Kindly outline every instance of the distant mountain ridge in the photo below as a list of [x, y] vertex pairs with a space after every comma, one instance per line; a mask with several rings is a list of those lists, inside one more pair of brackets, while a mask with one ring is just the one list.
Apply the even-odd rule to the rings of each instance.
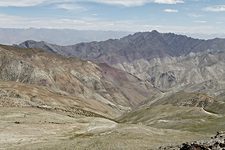
[[[207, 83], [211, 80], [214, 87], [213, 90], [218, 86], [217, 91], [224, 88], [223, 82], [217, 82], [220, 81], [225, 81], [223, 77], [225, 74], [225, 68], [223, 67], [225, 63], [225, 39], [221, 39], [217, 38], [209, 40], [196, 39], [182, 35], [177, 35], [173, 33], [160, 33], [155, 30], [151, 32], [141, 32], [118, 39], [110, 39], [106, 41], [98, 42], [83, 43], [67, 46], [60, 46], [42, 42], [26, 41], [20, 44], [19, 47], [26, 48], [38, 48], [57, 53], [70, 57], [77, 57], [84, 60], [88, 60], [99, 63], [105, 63], [111, 66], [132, 74], [143, 80], [146, 80], [154, 86], [162, 91], [175, 90], [179, 90], [183, 88], [193, 91], [199, 91]], [[218, 93], [214, 91], [211, 93]], [[217, 84], [223, 84], [220, 86]], [[197, 88], [196, 85], [200, 85]]]
[[[211, 51], [225, 51], [225, 39], [221, 39], [217, 38], [209, 40], [196, 39], [182, 35], [178, 35], [171, 33], [160, 33], [154, 29], [152, 32], [140, 32], [130, 35], [124, 37], [120, 39], [111, 39], [104, 41], [99, 42], [81, 43], [73, 45], [67, 46], [60, 46], [51, 44], [44, 42], [26, 41], [18, 46], [25, 48], [40, 48], [53, 51], [57, 53], [62, 53], [67, 56], [74, 56], [79, 57], [83, 59], [104, 62], [112, 64], [116, 61], [130, 61], [141, 58], [149, 59], [158, 57], [161, 58], [168, 56], [177, 56], [186, 55], [192, 52], [194, 53], [199, 52], [210, 50]], [[106, 57], [110, 59], [106, 60]]]

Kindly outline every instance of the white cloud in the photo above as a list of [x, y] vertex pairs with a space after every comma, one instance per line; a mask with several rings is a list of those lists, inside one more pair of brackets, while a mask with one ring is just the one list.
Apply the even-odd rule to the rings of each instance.
[[13, 6], [20, 7], [25, 7], [38, 5], [48, 0], [1, 0], [0, 2], [0, 6], [3, 7]]
[[184, 3], [184, 1], [182, 0], [88, 0], [90, 1], [99, 3], [103, 3], [113, 5], [121, 5], [127, 7], [135, 6], [139, 6], [149, 3], [167, 4], [173, 4]]
[[[169, 4], [185, 3], [184, 2], [184, 0], [85, 0], [83, 1], [101, 3], [113, 5], [120, 5], [128, 7], [133, 6], [140, 6], [149, 3]], [[39, 5], [45, 3], [53, 3], [57, 2], [58, 3], [71, 2], [75, 3], [79, 1], [80, 2], [79, 0], [0, 0], [0, 7], [7, 7], [11, 6], [20, 7], [26, 7]], [[70, 9], [71, 5], [70, 7], [67, 3], [67, 5], [61, 6], [64, 7], [66, 9]]]
[[58, 4], [57, 3], [56, 8], [68, 10], [72, 10], [75, 9], [73, 5], [69, 4]]
[[171, 4], [184, 3], [184, 1], [182, 0], [154, 0], [155, 3], [167, 4]]
[[108, 21], [100, 20], [95, 18], [75, 19], [66, 19], [60, 18], [62, 19], [46, 18], [30, 18], [15, 16], [8, 15], [4, 14], [0, 14], [0, 28], [31, 28], [29, 27], [38, 28], [52, 28], [63, 29], [68, 28], [66, 29], [88, 30], [104, 30], [125, 31], [129, 31], [134, 32], [143, 31], [158, 30], [161, 32], [166, 32], [187, 33], [194, 33], [211, 34], [225, 32], [225, 28], [223, 27], [219, 28], [205, 24], [199, 24], [190, 26], [186, 26], [164, 25], [151, 24], [143, 23], [131, 20], [117, 21]]
[[175, 9], [164, 9], [164, 12], [171, 13], [177, 13], [179, 11]]
[[76, 2], [79, 0], [0, 0], [0, 7], [26, 7], [34, 6], [44, 4], [52, 4], [69, 3], [73, 4], [71, 3]]
[[193, 13], [189, 13], [188, 15], [189, 17], [198, 18], [203, 17], [203, 15]]
[[203, 20], [197, 20], [193, 22], [197, 23], [201, 23], [202, 24], [207, 23], [207, 21]]
[[225, 12], [225, 5], [215, 5], [213, 6], [209, 6], [203, 9], [204, 11], [215, 12]]
[[107, 21], [99, 20], [94, 18], [78, 19], [69, 19], [65, 18], [57, 19], [51, 18], [53, 19], [47, 18], [29, 18], [17, 16], [8, 15], [4, 14], [0, 14], [0, 28], [28, 28], [32, 27], [35, 28], [57, 28], [62, 29], [66, 28], [68, 29], [89, 30], [135, 30], [133, 29], [138, 28], [140, 29], [144, 27], [144, 25], [135, 23], [131, 21]]
[[56, 4], [55, 7], [55, 8], [60, 9], [66, 10], [69, 11], [73, 10], [80, 11], [86, 11], [87, 9], [86, 8], [76, 4], [70, 3], [58, 3], [60, 4]]

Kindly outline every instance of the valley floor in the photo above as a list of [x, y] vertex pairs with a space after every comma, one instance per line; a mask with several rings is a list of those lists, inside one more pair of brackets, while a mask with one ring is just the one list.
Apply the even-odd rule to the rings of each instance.
[[187, 141], [199, 140], [200, 139], [212, 136], [209, 134], [205, 135], [198, 133], [167, 129], [159, 129], [139, 124], [127, 124], [123, 123], [119, 124], [113, 121], [101, 118], [77, 116], [73, 118], [62, 114], [34, 108], [14, 108], [0, 107], [0, 149], [19, 149], [17, 150], [32, 149], [72, 149], [70, 150], [79, 149], [104, 149], [116, 149], [114, 150], [123, 149], [135, 150], [138, 149], [156, 149], [160, 146], [165, 146], [173, 144], [178, 144]]

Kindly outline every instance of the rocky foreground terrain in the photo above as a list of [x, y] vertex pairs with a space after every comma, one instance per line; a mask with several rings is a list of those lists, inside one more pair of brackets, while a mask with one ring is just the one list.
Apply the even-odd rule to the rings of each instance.
[[200, 40], [170, 33], [166, 34], [153, 31], [145, 33], [138, 33], [116, 40], [109, 40], [101, 42], [82, 43], [70, 46], [60, 46], [43, 42], [27, 41], [19, 45], [10, 46], [0, 45], [0, 149], [60, 149], [89, 149], [93, 150], [106, 149], [125, 149], [129, 150], [148, 149], [201, 149], [202, 146], [213, 149], [218, 149], [223, 143], [223, 135], [217, 134], [216, 138], [210, 139], [218, 131], [225, 131], [225, 44], [224, 39]]
[[217, 132], [217, 134], [209, 140], [198, 141], [192, 142], [183, 143], [182, 145], [174, 146], [160, 147], [159, 150], [224, 150], [225, 148], [225, 132]]

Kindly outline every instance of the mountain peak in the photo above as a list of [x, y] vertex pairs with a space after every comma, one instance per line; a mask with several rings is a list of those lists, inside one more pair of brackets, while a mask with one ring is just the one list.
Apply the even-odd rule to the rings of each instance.
[[156, 30], [153, 30], [149, 33], [157, 34], [161, 34]]

